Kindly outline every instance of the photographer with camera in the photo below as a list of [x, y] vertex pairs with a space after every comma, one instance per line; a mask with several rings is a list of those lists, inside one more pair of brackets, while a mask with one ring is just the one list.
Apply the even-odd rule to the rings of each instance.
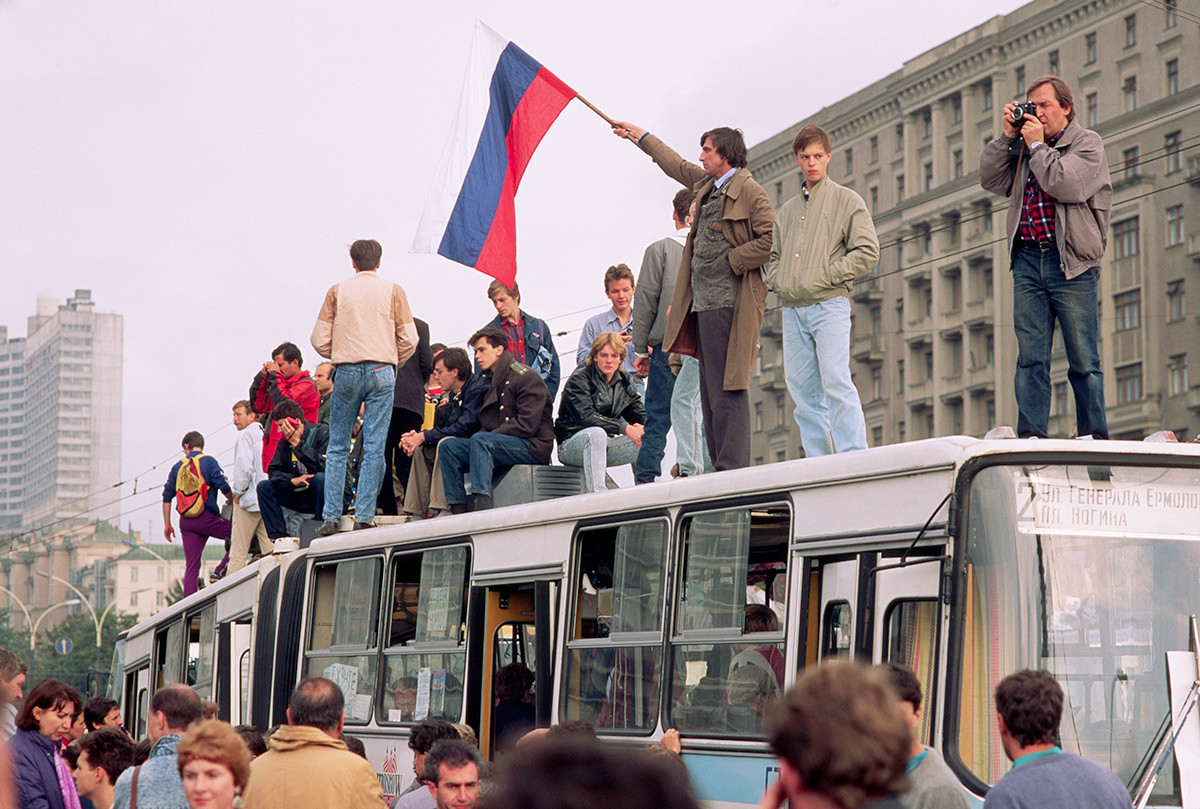
[[1051, 398], [1050, 359], [1055, 318], [1061, 326], [1075, 401], [1078, 437], [1108, 438], [1098, 343], [1098, 317], [1099, 265], [1105, 249], [1112, 202], [1112, 186], [1101, 136], [1077, 124], [1070, 89], [1059, 77], [1047, 76], [1030, 83], [1026, 103], [1010, 102], [1003, 111], [1003, 135], [986, 144], [980, 159], [981, 187], [1010, 198], [1006, 234], [1009, 243], [1014, 285], [1014, 323], [1019, 351], [1014, 387], [1019, 411], [1017, 430], [1019, 437], [1047, 437]]

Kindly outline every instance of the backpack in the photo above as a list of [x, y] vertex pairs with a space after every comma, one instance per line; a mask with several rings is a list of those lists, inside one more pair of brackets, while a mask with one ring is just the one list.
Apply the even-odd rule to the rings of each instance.
[[176, 476], [176, 510], [182, 517], [195, 518], [201, 516], [205, 509], [209, 488], [201, 470], [200, 460], [206, 456], [202, 453], [190, 458], [183, 458]]

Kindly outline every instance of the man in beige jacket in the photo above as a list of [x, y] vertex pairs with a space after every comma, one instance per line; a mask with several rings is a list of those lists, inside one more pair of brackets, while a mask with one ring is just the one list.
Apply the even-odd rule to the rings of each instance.
[[849, 296], [855, 278], [875, 268], [879, 257], [879, 243], [869, 211], [859, 195], [827, 178], [827, 168], [833, 151], [830, 137], [820, 126], [807, 125], [798, 132], [792, 147], [804, 179], [800, 193], [781, 206], [774, 223], [771, 253], [763, 272], [769, 288], [781, 297], [786, 384], [796, 406], [794, 413], [806, 456], [810, 457], [867, 448], [865, 422], [859, 396], [849, 369], [851, 312]]
[[288, 724], [279, 728], [270, 739], [268, 752], [251, 762], [251, 777], [245, 789], [244, 805], [256, 809], [380, 809], [384, 806], [381, 786], [371, 765], [363, 758], [350, 752], [340, 739], [344, 718], [344, 698], [337, 684], [325, 678], [313, 677], [301, 681], [292, 694], [287, 712]]

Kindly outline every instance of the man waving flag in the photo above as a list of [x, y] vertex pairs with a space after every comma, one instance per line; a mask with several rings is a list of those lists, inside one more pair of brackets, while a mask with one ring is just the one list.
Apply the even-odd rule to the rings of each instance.
[[516, 272], [516, 235], [514, 198], [528, 162], [546, 132], [576, 93], [520, 48], [477, 19], [472, 50], [458, 115], [445, 148], [413, 243], [412, 252], [435, 253], [474, 268], [512, 287]]

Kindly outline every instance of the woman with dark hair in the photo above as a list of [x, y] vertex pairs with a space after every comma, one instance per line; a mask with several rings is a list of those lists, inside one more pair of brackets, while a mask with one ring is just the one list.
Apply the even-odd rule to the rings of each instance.
[[190, 809], [233, 809], [236, 799], [240, 797], [250, 773], [251, 754], [243, 739], [230, 724], [215, 719], [203, 719], [192, 726], [179, 742], [176, 749], [178, 768]]
[[17, 782], [20, 809], [81, 809], [74, 781], [61, 755], [61, 742], [71, 730], [76, 717], [81, 712], [82, 704], [80, 696], [74, 689], [57, 680], [47, 679], [40, 682], [29, 692], [16, 719], [17, 732], [9, 744]]
[[576, 368], [565, 385], [555, 429], [559, 446], [558, 457], [563, 465], [583, 467], [586, 492], [604, 491], [606, 467], [630, 464], [636, 461], [644, 430], [645, 408], [633, 379], [621, 366], [626, 354], [626, 347], [621, 336], [613, 332], [601, 332], [594, 340], [586, 363]]

